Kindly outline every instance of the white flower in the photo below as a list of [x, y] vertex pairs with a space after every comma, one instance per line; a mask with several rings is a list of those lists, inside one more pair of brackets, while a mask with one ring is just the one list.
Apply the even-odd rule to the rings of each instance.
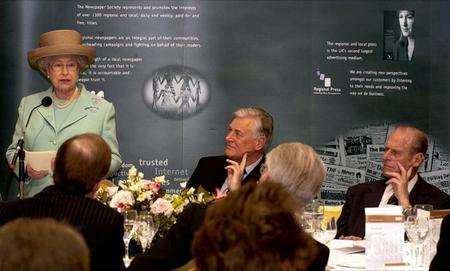
[[144, 174], [141, 172], [138, 173], [138, 178], [141, 179], [145, 178], [144, 177]]
[[194, 194], [195, 190], [192, 186], [191, 189], [190, 187], [186, 193], [189, 197], [190, 196]]
[[145, 192], [140, 194], [137, 199], [137, 201], [141, 202], [147, 200], [151, 200], [153, 195], [154, 195], [153, 191], [145, 191]]
[[126, 181], [120, 180], [118, 183], [118, 185], [120, 188], [125, 190], [129, 188], [128, 187], [126, 183]]
[[184, 189], [185, 187], [186, 189], [187, 182], [182, 182], [178, 184], [180, 185], [180, 187]]
[[131, 191], [136, 192], [140, 192], [141, 190], [141, 183], [134, 183], [136, 184], [132, 184], [128, 189]]
[[203, 193], [199, 193], [198, 196], [198, 201], [200, 202], [204, 201], [203, 200], [204, 193], [202, 192]]
[[133, 165], [129, 170], [128, 175], [131, 176], [135, 176], [137, 174], [137, 170]]
[[160, 198], [159, 198], [149, 207], [151, 208], [151, 212], [155, 214], [159, 214], [164, 213], [164, 215], [169, 216], [172, 214], [173, 210], [173, 208], [170, 202], [164, 199]]
[[163, 174], [162, 176], [158, 176], [154, 178], [154, 181], [159, 183], [163, 183], [161, 184], [165, 183], [165, 177]]
[[110, 207], [115, 208], [119, 208], [117, 207], [122, 206], [126, 205], [129, 206], [133, 206], [135, 201], [133, 195], [130, 191], [122, 190], [114, 194], [110, 202]]
[[107, 187], [106, 190], [108, 194], [109, 197], [110, 195], [110, 197], [114, 195], [118, 192], [119, 187], [115, 186], [111, 187]]

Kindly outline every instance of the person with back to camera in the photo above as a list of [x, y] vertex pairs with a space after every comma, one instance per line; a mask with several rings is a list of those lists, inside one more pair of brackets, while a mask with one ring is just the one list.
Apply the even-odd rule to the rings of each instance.
[[5, 271], [90, 271], [89, 260], [89, 250], [83, 238], [75, 229], [68, 225], [58, 222], [53, 219], [38, 219], [20, 218], [6, 224], [0, 228], [0, 270]]
[[223, 271], [256, 270], [306, 271], [317, 256], [319, 251], [313, 238], [302, 230], [298, 218], [301, 213], [302, 208], [282, 186], [275, 182], [265, 182], [258, 185], [254, 184], [247, 185], [233, 192], [227, 197], [208, 208], [204, 222], [195, 235], [192, 248], [196, 266], [199, 271], [219, 270]]
[[33, 197], [20, 200], [16, 200], [0, 203], [0, 226], [17, 218], [25, 217], [34, 218], [52, 218], [70, 225], [77, 229], [83, 236], [89, 248], [91, 256], [90, 266], [92, 271], [118, 271], [125, 270], [123, 259], [125, 252], [125, 248], [123, 240], [124, 230], [124, 218], [120, 213], [94, 198], [97, 189], [101, 181], [108, 172], [111, 161], [111, 151], [105, 140], [99, 135], [90, 133], [73, 136], [64, 142], [58, 150], [53, 167], [55, 184], [47, 187]]
[[[22, 137], [24, 149], [28, 151], [44, 151], [57, 150], [63, 142], [72, 136], [88, 132], [97, 134], [103, 137], [110, 147], [112, 152], [111, 163], [107, 177], [110, 177], [116, 173], [122, 163], [116, 136], [115, 110], [113, 104], [98, 96], [87, 91], [84, 85], [78, 82], [81, 72], [87, 69], [95, 58], [95, 49], [81, 44], [83, 38], [79, 32], [72, 30], [57, 30], [44, 33], [40, 36], [38, 48], [29, 51], [28, 60], [31, 67], [39, 71], [52, 84], [47, 90], [24, 97], [21, 101], [18, 110], [18, 119], [16, 123], [11, 145], [7, 149], [6, 156], [11, 164], [17, 143]], [[26, 195], [31, 197], [54, 182], [50, 173], [44, 170], [36, 170], [27, 164], [26, 171], [28, 178], [25, 184]], [[52, 101], [50, 105], [41, 106], [32, 111], [34, 107], [40, 105], [44, 97], [51, 97]]]

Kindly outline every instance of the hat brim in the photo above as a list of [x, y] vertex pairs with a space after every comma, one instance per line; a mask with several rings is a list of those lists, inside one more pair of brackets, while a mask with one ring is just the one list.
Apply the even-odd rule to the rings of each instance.
[[[32, 50], [28, 52], [28, 59], [30, 66], [35, 69], [39, 69], [37, 64], [38, 60], [45, 57], [65, 55], [78, 55], [87, 57], [88, 61], [87, 65], [92, 64], [95, 58], [95, 49], [92, 47], [81, 45], [52, 45], [54, 46], [49, 46], [37, 48]], [[88, 66], [81, 68], [84, 70]]]

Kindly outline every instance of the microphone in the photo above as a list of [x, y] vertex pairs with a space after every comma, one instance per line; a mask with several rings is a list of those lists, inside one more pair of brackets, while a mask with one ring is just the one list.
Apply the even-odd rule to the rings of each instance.
[[31, 111], [27, 120], [25, 128], [26, 129], [28, 125], [32, 114], [34, 110], [41, 106], [48, 107], [52, 104], [52, 100], [51, 97], [47, 96], [42, 99], [40, 104], [34, 107]]
[[[52, 104], [52, 100], [51, 97], [47, 96], [42, 99], [40, 104], [34, 107], [31, 111], [27, 120], [25, 128], [26, 129], [28, 125], [32, 114], [34, 110], [41, 106], [48, 107]], [[21, 150], [23, 147], [24, 141], [24, 137], [21, 137], [18, 141], [16, 145], [16, 149], [10, 166], [13, 169], [17, 161], [19, 150]]]

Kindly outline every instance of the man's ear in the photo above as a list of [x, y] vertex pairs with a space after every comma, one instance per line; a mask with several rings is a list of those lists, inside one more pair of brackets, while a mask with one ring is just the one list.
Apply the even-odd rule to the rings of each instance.
[[425, 158], [424, 154], [422, 153], [416, 153], [413, 158], [412, 166], [416, 168], [417, 168], [424, 162]]
[[265, 136], [258, 136], [260, 137], [256, 138], [256, 145], [255, 149], [258, 150], [264, 149], [265, 145], [266, 145], [266, 141], [267, 141]]

